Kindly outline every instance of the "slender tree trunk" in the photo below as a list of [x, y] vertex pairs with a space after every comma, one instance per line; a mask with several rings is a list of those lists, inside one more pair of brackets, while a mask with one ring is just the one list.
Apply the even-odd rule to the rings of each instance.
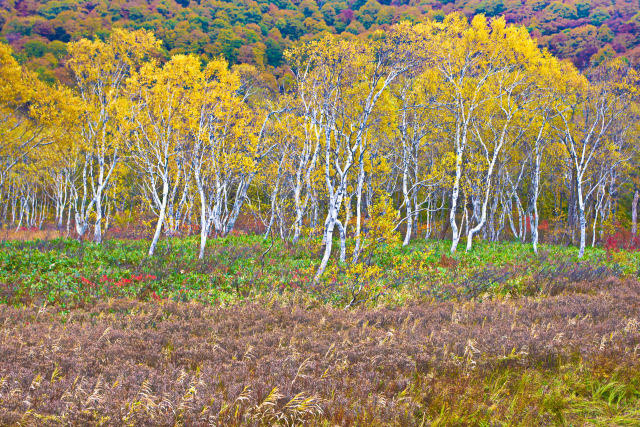
[[304, 211], [301, 202], [301, 197], [300, 197], [302, 182], [297, 180], [294, 192], [294, 204], [296, 215], [293, 226], [293, 233], [292, 242], [295, 246], [298, 243], [301, 232], [302, 223], [303, 215]]
[[580, 232], [579, 254], [578, 257], [581, 258], [585, 255], [584, 254], [586, 243], [586, 226], [585, 209], [582, 191], [581, 185], [577, 183], [577, 209]]
[[[468, 224], [467, 243], [467, 251], [471, 250], [473, 242], [473, 236], [484, 227], [487, 219], [487, 209], [491, 192], [494, 170], [497, 163], [498, 157], [505, 142], [505, 137], [506, 127], [503, 127], [500, 138], [494, 149], [493, 153], [490, 160], [487, 152], [486, 158], [488, 165], [487, 171], [485, 177], [485, 181], [484, 185], [486, 186], [484, 193], [474, 194], [473, 199], [473, 218], [476, 218], [477, 224], [473, 227], [471, 227], [471, 220]], [[520, 173], [518, 180], [519, 183], [521, 175]], [[482, 194], [482, 200], [480, 200], [480, 194]], [[498, 197], [497, 193], [495, 197]]]
[[159, 240], [161, 233], [166, 214], [166, 210], [168, 201], [169, 186], [167, 177], [163, 177], [163, 186], [162, 201], [158, 219], [155, 230], [151, 245], [148, 252], [148, 256], [153, 256]]
[[39, 218], [38, 223], [38, 230], [42, 230], [43, 225], [46, 215], [47, 210], [48, 212], [48, 204], [45, 198], [43, 201], [41, 205], [41, 209]]
[[406, 231], [402, 246], [407, 246], [410, 242], [413, 230], [413, 222], [412, 201], [410, 197], [408, 185], [408, 171], [406, 170], [408, 166], [405, 166], [403, 173], [402, 186], [404, 201], [406, 209]]
[[594, 216], [592, 228], [592, 239], [591, 246], [595, 248], [597, 230], [598, 210], [597, 206], [595, 207], [594, 208]]
[[575, 168], [572, 168], [570, 172], [570, 191], [568, 203], [568, 213], [567, 218], [570, 235], [571, 243], [575, 243], [575, 229], [577, 224], [579, 227], [579, 214], [577, 211], [577, 185], [577, 181]]
[[70, 233], [70, 228], [72, 213], [72, 205], [70, 202], [67, 211], [66, 231], [66, 235], [67, 237]]
[[[7, 199], [3, 205], [2, 220], [0, 224], [0, 228], [6, 224], [7, 222], [8, 216], [8, 212], [9, 202], [8, 197], [7, 195]], [[0, 192], [0, 197], [1, 199], [2, 195]]]
[[276, 207], [280, 184], [281, 177], [281, 173], [284, 160], [286, 157], [283, 152], [281, 159], [279, 163], [275, 185], [271, 195], [271, 208], [270, 219], [265, 231], [264, 236], [265, 240], [267, 238], [270, 232], [274, 222], [276, 214]]
[[[473, 242], [473, 238], [476, 233], [481, 230], [484, 225], [486, 221], [488, 200], [491, 193], [491, 182], [496, 159], [495, 156], [493, 160], [489, 166], [486, 177], [486, 188], [480, 209], [478, 221], [475, 227], [471, 227], [471, 225], [469, 222], [468, 229], [466, 250], [469, 251], [471, 250]], [[476, 210], [479, 203], [479, 201], [474, 202], [474, 216], [477, 216]]]
[[636, 238], [637, 236], [638, 208], [638, 204], [640, 200], [640, 190], [639, 192], [637, 188], [634, 189], [634, 194], [632, 202], [632, 226], [631, 230], [632, 238]]
[[13, 188], [12, 208], [11, 212], [12, 218], [12, 222], [11, 220], [12, 225], [15, 225], [16, 221], [16, 216], [18, 199], [15, 188]]
[[319, 267], [314, 278], [314, 282], [318, 281], [324, 272], [326, 268], [331, 255], [333, 240], [333, 232], [337, 215], [333, 206], [329, 206], [329, 215], [332, 219], [328, 221], [325, 228], [323, 237], [324, 245], [324, 251], [322, 259]]
[[360, 168], [358, 178], [357, 190], [356, 199], [356, 222], [355, 243], [355, 247], [353, 253], [352, 262], [353, 264], [357, 263], [359, 258], [361, 247], [361, 235], [362, 213], [362, 201], [364, 185], [364, 180], [365, 174], [362, 159], [360, 163]]
[[456, 212], [460, 189], [460, 184], [462, 173], [462, 151], [458, 150], [456, 157], [456, 173], [451, 198], [451, 203], [449, 220], [452, 230], [452, 243], [450, 251], [451, 253], [455, 253], [460, 239], [460, 234], [456, 220]]
[[16, 231], [18, 231], [20, 228], [22, 224], [24, 212], [24, 199], [22, 196], [21, 200], [19, 214], [19, 218], [18, 223], [16, 227]]
[[94, 231], [94, 241], [97, 243], [102, 243], [102, 230], [101, 226], [102, 220], [102, 211], [103, 213], [102, 204], [102, 192], [99, 188], [95, 197], [95, 203], [96, 217]]
[[232, 210], [229, 216], [226, 224], [224, 228], [224, 236], [228, 235], [233, 229], [245, 200], [248, 188], [252, 180], [254, 175], [250, 173], [250, 175], [243, 179], [239, 185], [236, 194]]
[[[334, 194], [330, 195], [329, 199], [327, 217], [325, 224], [323, 240], [325, 248], [323, 258], [314, 278], [314, 284], [318, 281], [324, 272], [330, 258], [333, 242], [333, 232], [338, 219], [339, 210], [342, 203], [346, 186], [346, 175], [348, 168], [344, 168], [344, 175], [340, 177], [338, 186]], [[330, 182], [329, 173], [326, 171], [326, 178], [328, 183]], [[328, 166], [326, 170], [328, 171]]]
[[425, 240], [430, 238], [432, 233], [433, 223], [432, 224], [434, 214], [433, 210], [434, 196], [432, 193], [429, 193], [427, 201], [427, 210], [425, 216], [425, 237], [424, 235]]
[[210, 222], [207, 215], [208, 206], [204, 189], [200, 182], [199, 175], [196, 178], [201, 204], [200, 236], [199, 259], [203, 259], [210, 227], [209, 226]]
[[539, 183], [540, 176], [541, 156], [540, 149], [536, 142], [535, 152], [534, 169], [532, 179], [531, 202], [533, 213], [533, 218], [530, 219], [531, 229], [532, 245], [534, 253], [538, 255], [538, 228], [539, 222], [538, 205]]

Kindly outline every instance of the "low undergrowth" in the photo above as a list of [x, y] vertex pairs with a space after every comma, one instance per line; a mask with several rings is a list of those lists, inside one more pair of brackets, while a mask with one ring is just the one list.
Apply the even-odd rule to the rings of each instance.
[[619, 280], [588, 293], [564, 293], [553, 296], [487, 301], [410, 303], [406, 307], [346, 310], [327, 306], [311, 308], [278, 304], [245, 304], [227, 308], [168, 301], [148, 302], [120, 299], [100, 302], [90, 309], [63, 310], [58, 307], [22, 307], [0, 306], [0, 424], [24, 423], [31, 424], [221, 424], [422, 425], [638, 424], [640, 413], [640, 282]]
[[583, 261], [575, 259], [575, 249], [556, 246], [542, 246], [540, 256], [535, 256], [527, 245], [512, 243], [479, 243], [471, 253], [462, 251], [450, 256], [447, 241], [417, 241], [404, 248], [397, 245], [388, 245], [362, 257], [362, 262], [355, 265], [337, 263], [330, 267], [319, 283], [311, 284], [318, 260], [319, 242], [307, 241], [295, 246], [279, 241], [271, 242], [258, 236], [231, 236], [211, 240], [204, 259], [200, 260], [195, 256], [198, 242], [196, 238], [176, 238], [165, 240], [153, 258], [146, 257], [147, 242], [142, 240], [110, 240], [101, 245], [65, 239], [0, 242], [0, 303], [15, 305], [52, 304], [65, 308], [88, 307], [102, 300], [112, 298], [129, 298], [147, 301], [157, 300], [194, 301], [206, 304], [225, 305], [248, 301], [275, 299], [283, 303], [302, 303], [307, 306], [328, 304], [341, 307], [402, 305], [408, 301], [453, 300], [461, 301], [510, 296], [552, 295], [578, 283], [597, 283], [609, 278], [637, 277], [640, 253], [610, 252], [600, 249], [589, 249]]

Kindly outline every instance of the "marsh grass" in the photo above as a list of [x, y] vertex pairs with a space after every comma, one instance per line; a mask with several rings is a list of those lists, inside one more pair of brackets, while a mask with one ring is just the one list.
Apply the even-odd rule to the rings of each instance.
[[640, 282], [618, 281], [589, 293], [485, 301], [412, 303], [402, 307], [346, 310], [325, 305], [313, 309], [275, 303], [247, 303], [225, 308], [169, 301], [106, 300], [86, 309], [63, 310], [56, 306], [26, 307], [0, 306], [0, 403], [0, 424], [132, 424], [317, 425], [532, 425], [639, 424], [640, 413]]
[[319, 242], [307, 241], [295, 247], [282, 242], [267, 243], [257, 236], [235, 236], [211, 241], [204, 261], [195, 258], [196, 238], [165, 239], [155, 258], [145, 257], [146, 241], [109, 239], [102, 246], [63, 239], [0, 242], [0, 424], [40, 425], [177, 425], [640, 425], [640, 295], [637, 253], [590, 250], [579, 263], [570, 248], [543, 245], [540, 257], [532, 254], [527, 246], [509, 243], [481, 244], [473, 252], [448, 255], [446, 242], [422, 241], [405, 248], [389, 246], [357, 268], [335, 264], [321, 282], [312, 287], [309, 278], [316, 264], [312, 254]]

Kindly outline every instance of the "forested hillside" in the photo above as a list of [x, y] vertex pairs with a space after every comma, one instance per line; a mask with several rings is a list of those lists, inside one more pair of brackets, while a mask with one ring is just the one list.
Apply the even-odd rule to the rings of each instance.
[[406, 19], [415, 22], [430, 18], [441, 20], [451, 11], [461, 11], [469, 17], [480, 12], [488, 16], [503, 15], [508, 23], [523, 24], [540, 44], [561, 58], [570, 58], [581, 70], [614, 55], [625, 55], [635, 63], [639, 58], [640, 16], [638, 0], [569, 0], [565, 1], [529, 0], [353, 0], [301, 1], [281, 0], [135, 0], [125, 1], [89, 0], [5, 0], [0, 3], [0, 19], [1, 37], [13, 47], [20, 57], [45, 80], [68, 79], [60, 62], [65, 55], [67, 43], [85, 37], [105, 38], [114, 27], [152, 30], [162, 42], [165, 56], [181, 53], [198, 53], [210, 59], [221, 55], [231, 63], [246, 63], [264, 67], [268, 75], [282, 77], [283, 51], [298, 39], [310, 39], [322, 32], [362, 34]]

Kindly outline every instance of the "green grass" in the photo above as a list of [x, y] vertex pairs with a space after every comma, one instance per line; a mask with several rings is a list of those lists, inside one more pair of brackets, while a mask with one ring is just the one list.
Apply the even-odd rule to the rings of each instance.
[[311, 240], [294, 246], [278, 240], [272, 242], [259, 236], [232, 236], [210, 240], [204, 260], [197, 259], [197, 237], [162, 240], [155, 257], [146, 257], [148, 242], [140, 240], [108, 240], [102, 245], [66, 240], [11, 242], [0, 242], [0, 304], [54, 304], [66, 307], [89, 305], [100, 299], [119, 298], [193, 300], [208, 304], [233, 304], [249, 299], [293, 299], [308, 305], [320, 304], [347, 305], [398, 305], [410, 300], [460, 300], [523, 295], [548, 292], [556, 285], [547, 283], [602, 279], [606, 276], [636, 276], [640, 263], [640, 253], [618, 252], [608, 253], [600, 248], [588, 248], [583, 260], [578, 261], [576, 248], [541, 245], [537, 257], [528, 244], [478, 242], [471, 252], [460, 250], [453, 255], [449, 254], [449, 242], [416, 240], [406, 248], [397, 244], [380, 246], [362, 255], [363, 264], [355, 266], [333, 261], [320, 283], [312, 285], [311, 281], [318, 262], [319, 243]]

